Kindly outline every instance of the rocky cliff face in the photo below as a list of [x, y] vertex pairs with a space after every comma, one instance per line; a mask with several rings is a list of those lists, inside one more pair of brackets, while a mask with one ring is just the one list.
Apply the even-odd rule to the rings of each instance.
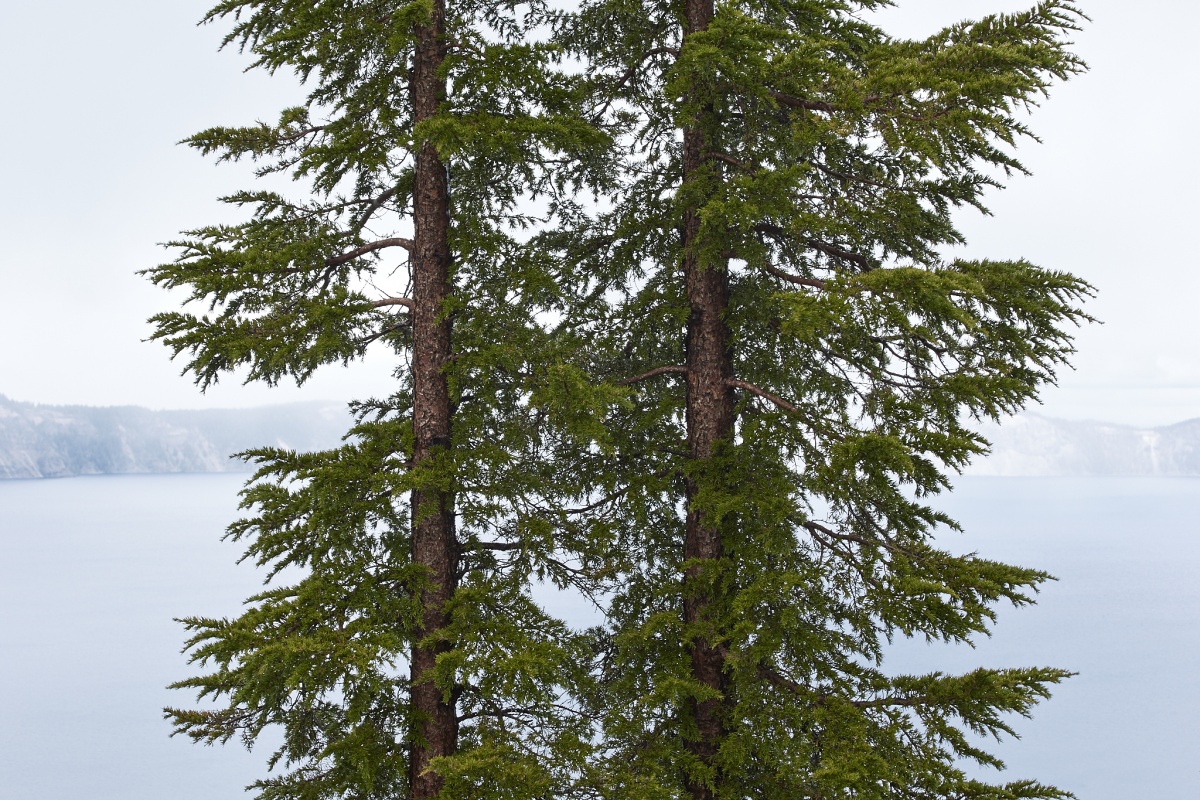
[[193, 411], [154, 411], [137, 407], [44, 406], [11, 401], [0, 394], [0, 479], [54, 477], [97, 474], [250, 471], [248, 466], [230, 455], [252, 447], [273, 446], [310, 451], [335, 446], [352, 422], [343, 406], [312, 403], [261, 408]]

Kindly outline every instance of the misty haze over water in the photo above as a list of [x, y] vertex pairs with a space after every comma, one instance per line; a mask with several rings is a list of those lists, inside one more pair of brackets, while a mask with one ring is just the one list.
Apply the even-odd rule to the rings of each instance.
[[[160, 707], [189, 704], [189, 695], [161, 688], [192, 673], [179, 653], [185, 633], [172, 617], [232, 615], [261, 584], [250, 565], [235, 566], [239, 545], [219, 542], [224, 526], [236, 516], [236, 495], [245, 475], [130, 476], [0, 481], [0, 764], [0, 798], [51, 800], [189, 800], [242, 796], [241, 788], [264, 773], [267, 747], [248, 755], [237, 743], [208, 749], [169, 735]], [[1185, 798], [1200, 796], [1200, 691], [1194, 675], [1200, 651], [1200, 542], [1195, 522], [1200, 513], [1200, 480], [1171, 478], [964, 478], [941, 505], [962, 521], [968, 533], [947, 538], [947, 547], [1052, 571], [1060, 580], [1045, 587], [1038, 607], [1002, 610], [996, 634], [973, 650], [902, 642], [892, 649], [892, 671], [965, 671], [978, 666], [1053, 665], [1080, 672], [1027, 720], [1016, 721], [1023, 740], [1002, 743], [997, 751], [1010, 765], [1002, 780], [1032, 777], [1068, 789], [1089, 800], [1126, 800], [1132, 797]], [[558, 597], [556, 608], [581, 620], [587, 618], [586, 604], [564, 604]]]

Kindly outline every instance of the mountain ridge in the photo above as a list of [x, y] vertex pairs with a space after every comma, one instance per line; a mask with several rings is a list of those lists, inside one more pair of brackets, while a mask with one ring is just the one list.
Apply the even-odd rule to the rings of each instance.
[[964, 474], [982, 476], [1200, 476], [1200, 417], [1164, 426], [1142, 427], [1087, 420], [1065, 420], [1027, 412], [997, 424], [991, 423], [980, 427], [980, 431], [992, 444], [991, 453], [972, 464]]
[[59, 406], [17, 402], [0, 394], [0, 479], [52, 478], [85, 475], [205, 472], [250, 472], [253, 466], [231, 456], [249, 448], [269, 446], [300, 450], [323, 449], [336, 446], [352, 421], [344, 405], [318, 402], [298, 403], [245, 409], [153, 410], [137, 406]]
[[[336, 447], [353, 421], [345, 405], [316, 401], [239, 409], [153, 410], [137, 406], [46, 405], [14, 401], [0, 394], [0, 479], [45, 478], [85, 475], [205, 472], [249, 472], [254, 468], [231, 454], [255, 447], [272, 446], [303, 451]], [[969, 465], [964, 474], [971, 476], [1200, 476], [1200, 417], [1159, 427], [1141, 427], [1094, 421], [1065, 420], [1027, 411], [1000, 424], [988, 423], [978, 429], [992, 444], [991, 453]]]

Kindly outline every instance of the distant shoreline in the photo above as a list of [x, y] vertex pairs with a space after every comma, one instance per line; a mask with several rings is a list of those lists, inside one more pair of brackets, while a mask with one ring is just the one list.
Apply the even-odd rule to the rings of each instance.
[[[137, 406], [94, 407], [45, 405], [13, 401], [0, 394], [0, 480], [40, 479], [91, 476], [235, 473], [248, 475], [256, 468], [230, 454], [266, 445], [307, 452], [338, 446], [353, 420], [344, 404], [313, 402], [243, 408], [157, 411]], [[1027, 412], [997, 425], [990, 423], [978, 429], [992, 444], [992, 453], [970, 465], [964, 474], [971, 477], [1200, 477], [1200, 418], [1153, 428], [1055, 418]]]

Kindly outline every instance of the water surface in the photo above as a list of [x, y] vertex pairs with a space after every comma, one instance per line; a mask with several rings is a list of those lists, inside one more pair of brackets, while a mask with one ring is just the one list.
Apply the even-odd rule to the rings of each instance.
[[[179, 651], [184, 637], [173, 616], [235, 614], [241, 600], [260, 586], [252, 568], [233, 565], [240, 549], [218, 538], [236, 512], [237, 475], [92, 477], [44, 481], [0, 481], [0, 798], [51, 800], [192, 800], [240, 797], [242, 788], [262, 773], [266, 753], [249, 754], [237, 745], [208, 748], [171, 738], [160, 707], [190, 700], [161, 687], [191, 673]], [[1005, 778], [1036, 777], [1094, 800], [1127, 800], [1132, 797], [1200, 798], [1200, 535], [1200, 481], [1179, 479], [1055, 479], [966, 478], [942, 504], [967, 527], [966, 535], [946, 535], [947, 546], [1050, 571], [1061, 580], [1047, 586], [1037, 607], [1002, 611], [997, 632], [974, 650], [901, 642], [892, 651], [895, 671], [963, 671], [978, 666], [1054, 665], [1080, 672], [1028, 721], [1017, 721], [1022, 740], [1004, 742], [998, 749], [1009, 765]]]

